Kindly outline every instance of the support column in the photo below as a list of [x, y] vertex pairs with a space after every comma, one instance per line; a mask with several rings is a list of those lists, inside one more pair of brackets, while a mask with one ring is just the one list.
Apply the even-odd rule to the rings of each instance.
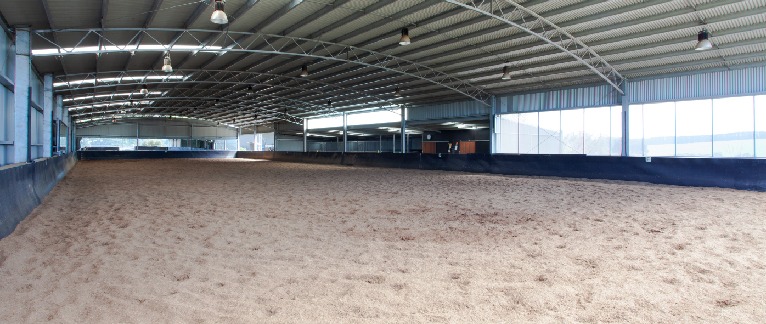
[[491, 108], [489, 116], [489, 144], [490, 154], [496, 154], [496, 125], [495, 125], [497, 110], [497, 100], [495, 96], [491, 96]]
[[622, 86], [623, 94], [621, 98], [622, 106], [622, 138], [621, 145], [622, 149], [621, 156], [629, 156], [629, 107], [630, 103], [627, 94], [627, 82], [629, 81], [624, 81]]
[[343, 122], [343, 153], [349, 152], [348, 151], [348, 138], [347, 134], [348, 130], [347, 119], [347, 114], [344, 112], [342, 116]]
[[53, 132], [53, 112], [54, 108], [53, 87], [53, 78], [52, 74], [46, 74], [44, 77], [44, 91], [43, 114], [43, 157], [47, 158], [52, 156]]
[[31, 68], [30, 53], [30, 32], [29, 27], [16, 27], [15, 59], [14, 104], [14, 130], [13, 163], [24, 163], [30, 161], [30, 107], [31, 102], [30, 91]]
[[395, 149], [396, 143], [396, 137], [395, 132], [392, 136], [392, 153], [396, 153]]
[[59, 95], [56, 98], [56, 102], [54, 112], [54, 119], [56, 122], [56, 128], [57, 126], [56, 135], [59, 138], [56, 138], [56, 144], [55, 149], [56, 155], [59, 155], [61, 146], [60, 140], [62, 136], [61, 131], [62, 117], [63, 111], [63, 96]]
[[308, 135], [308, 122], [306, 118], [303, 118], [303, 152], [308, 152], [308, 147], [307, 143]]
[[406, 109], [403, 105], [401, 108], [401, 145], [402, 153], [406, 153], [407, 152], [406, 141]]

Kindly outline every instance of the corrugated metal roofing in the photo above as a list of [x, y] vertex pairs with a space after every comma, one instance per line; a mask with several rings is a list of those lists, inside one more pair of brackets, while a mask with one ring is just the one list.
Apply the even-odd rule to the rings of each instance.
[[[209, 21], [213, 0], [131, 0], [111, 1], [89, 0], [0, 1], [0, 13], [10, 25], [31, 25], [33, 29], [101, 28], [127, 28], [206, 29], [192, 33], [158, 32], [138, 37], [134, 31], [111, 31], [103, 33], [111, 42], [120, 44], [167, 45], [176, 39], [176, 45], [230, 46], [236, 40], [249, 49], [278, 49], [291, 52], [297, 51], [287, 40], [275, 40], [269, 48], [255, 37], [219, 37], [219, 31], [273, 33], [356, 46], [423, 64], [468, 82], [492, 94], [556, 88], [589, 83], [607, 84], [585, 66], [557, 48], [500, 21], [443, 1], [427, 0], [226, 0], [226, 11], [230, 16], [230, 24], [222, 27]], [[529, 0], [517, 2], [574, 35], [627, 78], [644, 78], [666, 74], [751, 65], [763, 65], [766, 60], [766, 0], [612, 0]], [[416, 105], [447, 100], [466, 100], [464, 95], [424, 80], [377, 68], [319, 58], [257, 53], [212, 53], [172, 52], [175, 69], [199, 70], [220, 69], [296, 76], [302, 63], [310, 65], [311, 75], [308, 79], [317, 82], [308, 89], [323, 89], [321, 83], [330, 83], [377, 96], [391, 97], [393, 88], [399, 86], [407, 94], [400, 102]], [[55, 74], [58, 80], [84, 78], [80, 73], [101, 73], [101, 77], [109, 77], [108, 72], [127, 70], [143, 75], [162, 66], [162, 52], [125, 52], [100, 55], [67, 55], [63, 57], [35, 57], [33, 62], [38, 72]], [[152, 85], [171, 97], [196, 93], [235, 99], [249, 84], [234, 85], [211, 74], [211, 83]], [[279, 119], [282, 109], [299, 116], [310, 116], [305, 107], [261, 106], [255, 101], [248, 106], [235, 108], [229, 114], [200, 101], [195, 117], [214, 116], [220, 120], [244, 113], [260, 114]], [[539, 21], [504, 1], [483, 1], [482, 9], [501, 9], [504, 17], [541, 32]], [[45, 36], [62, 47], [107, 45], [92, 36], [83, 39], [84, 33], [56, 32]], [[139, 88], [138, 83], [123, 86], [77, 89], [61, 92], [65, 95], [110, 93]], [[580, 105], [570, 99], [594, 94], [564, 92], [543, 98], [552, 107]], [[715, 50], [695, 52], [696, 36], [703, 26], [709, 30]], [[305, 98], [302, 91], [281, 88], [260, 90], [261, 94], [275, 95], [297, 102]], [[398, 47], [399, 29], [409, 27], [413, 44]], [[185, 109], [176, 109], [190, 104], [164, 101], [162, 108], [180, 114], [192, 114]], [[53, 44], [36, 37], [32, 40], [34, 49], [51, 48]], [[320, 106], [327, 104], [322, 96], [305, 97], [309, 104]], [[502, 66], [511, 67], [512, 80], [499, 80]], [[360, 107], [339, 105], [333, 109], [352, 110]], [[745, 89], [764, 85], [753, 80]], [[269, 83], [269, 76], [257, 78], [260, 83]], [[329, 51], [340, 51], [338, 46], [328, 46]], [[532, 96], [521, 101], [540, 99]], [[752, 73], [741, 77], [758, 77]], [[368, 57], [363, 62], [376, 62]]]

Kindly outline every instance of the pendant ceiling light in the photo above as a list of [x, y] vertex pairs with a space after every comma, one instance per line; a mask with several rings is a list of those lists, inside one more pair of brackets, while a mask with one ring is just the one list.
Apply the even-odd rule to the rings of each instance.
[[141, 94], [144, 95], [148, 95], [149, 93], [148, 87], [145, 85], [143, 85], [140, 91]]
[[401, 32], [401, 39], [400, 37], [399, 45], [403, 45], [402, 46], [411, 44], [411, 37], [410, 39], [408, 28], [403, 28]]
[[402, 95], [399, 87], [398, 86], [395, 89], [395, 93], [393, 94], [397, 97], [401, 97]]
[[226, 14], [224, 11], [224, 1], [222, 0], [216, 0], [215, 3], [215, 9], [211, 17], [211, 22], [223, 25], [228, 23], [228, 19]]
[[511, 78], [510, 72], [508, 66], [504, 66], [503, 69], [503, 74], [501, 78], [503, 80], [510, 80]]
[[332, 106], [332, 102], [333, 101], [329, 100], [328, 99], [327, 106]]
[[698, 42], [695, 47], [695, 50], [708, 50], [713, 48], [713, 45], [709, 39], [709, 35], [708, 30], [704, 29], [698, 33]]
[[173, 71], [173, 69], [171, 65], [171, 59], [168, 52], [165, 57], [164, 60], [164, 64], [162, 68], [162, 71], [168, 73], [172, 73]]
[[306, 64], [303, 64], [302, 67], [300, 75], [300, 77], [308, 77], [309, 75], [308, 69]]

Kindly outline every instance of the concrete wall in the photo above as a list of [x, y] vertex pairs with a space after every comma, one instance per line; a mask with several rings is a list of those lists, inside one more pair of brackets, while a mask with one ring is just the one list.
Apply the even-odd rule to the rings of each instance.
[[25, 218], [41, 203], [44, 198], [69, 171], [75, 165], [76, 160], [73, 154], [36, 160], [32, 162], [8, 165], [0, 168], [0, 206], [0, 238], [8, 236], [16, 227]]

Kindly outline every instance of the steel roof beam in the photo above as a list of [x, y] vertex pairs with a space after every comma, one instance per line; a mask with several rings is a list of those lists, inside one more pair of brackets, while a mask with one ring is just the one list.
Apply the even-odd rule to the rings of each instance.
[[[162, 5], [164, 0], [154, 0], [150, 11], [143, 25], [144, 30], [149, 27], [156, 17]], [[126, 61], [125, 65], [123, 69], [127, 71], [135, 55], [130, 55]], [[140, 46], [143, 39], [144, 35], [143, 33], [139, 33], [135, 41], [136, 46]]]
[[[449, 88], [487, 105], [490, 95], [482, 90], [451, 76], [432, 69], [427, 66], [386, 54], [336, 43], [276, 35], [252, 34], [267, 43], [274, 44], [270, 50], [254, 50], [246, 49], [247, 45], [228, 51], [248, 53], [275, 54], [317, 58], [352, 63], [390, 71], [395, 73], [404, 74]], [[75, 49], [68, 51], [57, 45], [60, 50], [59, 53], [51, 53], [35, 54], [34, 56], [66, 55], [73, 54], [95, 54], [133, 51], [138, 52], [158, 50], [145, 48], [125, 49], [116, 48], [81, 51]], [[65, 32], [84, 33], [83, 40], [91, 34], [105, 39], [104, 33], [110, 31], [122, 31], [137, 30], [128, 28], [111, 29], [58, 30], [59, 33]], [[275, 44], [284, 41], [295, 44], [302, 43], [312, 43], [312, 47], [301, 48], [302, 52], [285, 52], [281, 49], [286, 45], [279, 45]], [[174, 31], [172, 29], [152, 29], [148, 30], [138, 29], [139, 32], [149, 33]], [[38, 36], [55, 44], [54, 42], [46, 38], [43, 34], [52, 32], [48, 30], [34, 31]], [[203, 32], [215, 33], [217, 31], [203, 30], [185, 30], [180, 33]], [[227, 34], [251, 34], [230, 32]], [[179, 50], [169, 47], [170, 52]]]

